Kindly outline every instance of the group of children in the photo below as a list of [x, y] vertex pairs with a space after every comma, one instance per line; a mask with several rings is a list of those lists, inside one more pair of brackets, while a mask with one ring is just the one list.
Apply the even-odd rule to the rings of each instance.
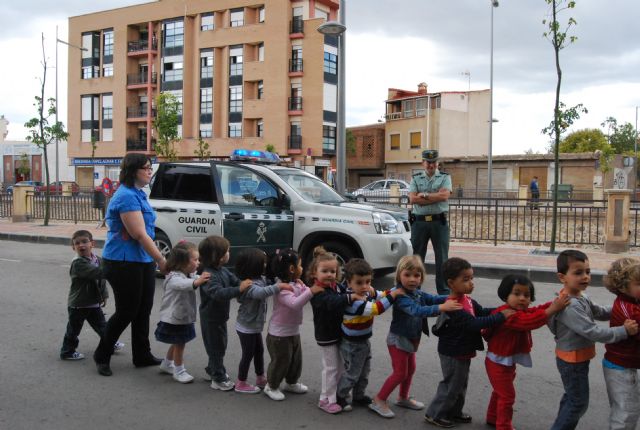
[[[438, 351], [443, 377], [425, 413], [426, 422], [447, 429], [473, 420], [464, 410], [471, 359], [487, 345], [485, 364], [488, 378], [493, 389], [485, 418], [486, 423], [500, 430], [511, 430], [515, 389], [516, 364], [531, 368], [532, 330], [548, 325], [556, 340], [555, 356], [565, 391], [552, 430], [574, 429], [589, 405], [588, 373], [590, 360], [595, 357], [595, 341], [607, 344], [603, 368], [611, 408], [610, 429], [634, 429], [640, 416], [640, 392], [637, 380], [640, 357], [638, 326], [640, 319], [640, 261], [628, 258], [614, 262], [605, 279], [605, 286], [617, 296], [612, 307], [598, 306], [584, 292], [590, 282], [589, 259], [579, 250], [565, 250], [557, 257], [557, 269], [562, 288], [553, 301], [537, 306], [529, 306], [535, 299], [534, 284], [525, 276], [507, 275], [496, 292], [504, 304], [497, 308], [484, 308], [469, 296], [474, 288], [472, 267], [466, 260], [451, 257], [442, 267], [450, 295], [431, 295], [420, 289], [427, 275], [419, 256], [404, 256], [396, 269], [396, 287], [379, 293], [372, 286], [373, 268], [363, 259], [353, 258], [344, 267], [344, 282], [340, 282], [340, 266], [334, 255], [316, 247], [304, 284], [301, 257], [292, 249], [280, 250], [270, 258], [256, 247], [243, 250], [237, 255], [234, 273], [225, 267], [229, 260], [229, 241], [219, 236], [206, 237], [198, 246], [185, 241], [174, 246], [168, 259], [160, 319], [155, 334], [157, 340], [170, 345], [159, 369], [181, 383], [194, 381], [182, 362], [185, 344], [194, 339], [197, 310], [196, 289], [200, 289], [200, 315], [201, 333], [208, 358], [206, 370], [213, 389], [243, 393], [263, 392], [274, 401], [285, 400], [285, 392], [304, 393], [309, 389], [300, 380], [302, 365], [300, 331], [305, 303], [312, 302], [315, 339], [321, 350], [322, 374], [318, 407], [331, 414], [350, 411], [355, 406], [366, 406], [384, 418], [395, 417], [386, 400], [399, 385], [395, 406], [416, 410], [424, 409], [426, 405], [410, 396], [410, 387], [416, 367], [416, 354], [423, 333], [430, 333], [426, 317], [437, 317], [431, 330], [438, 338]], [[84, 319], [101, 335], [104, 322], [100, 306], [106, 295], [97, 257], [92, 253], [93, 241], [88, 231], [78, 231], [71, 240], [77, 255], [71, 266], [72, 287], [69, 296], [69, 322], [61, 353], [62, 359], [81, 359], [82, 355], [75, 350]], [[386, 341], [393, 370], [373, 399], [366, 394], [370, 370], [373, 318], [391, 308], [393, 315]], [[231, 380], [224, 365], [230, 304], [235, 297], [240, 302], [235, 326], [242, 352], [235, 383]], [[273, 296], [273, 306], [265, 343], [271, 360], [265, 375], [263, 333], [267, 315], [267, 298]], [[251, 362], [255, 371], [255, 384], [248, 380]], [[610, 327], [599, 326], [595, 320], [610, 320]]]

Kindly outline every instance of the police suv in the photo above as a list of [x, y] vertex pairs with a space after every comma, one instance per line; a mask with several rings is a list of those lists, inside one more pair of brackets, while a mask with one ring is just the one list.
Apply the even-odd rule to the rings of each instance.
[[297, 168], [277, 165], [278, 155], [260, 151], [236, 150], [230, 161], [184, 162], [167, 162], [159, 164], [150, 187], [149, 201], [157, 214], [155, 243], [164, 254], [168, 253], [172, 246], [182, 239], [196, 243], [208, 235], [222, 235], [230, 241], [232, 258], [242, 248], [257, 247], [270, 254], [278, 249], [291, 248], [298, 250], [305, 266], [310, 262], [314, 247], [321, 245], [343, 262], [355, 257], [365, 258], [379, 275], [392, 272], [401, 256], [412, 254], [410, 239], [410, 228], [406, 211], [348, 201], [316, 176]]

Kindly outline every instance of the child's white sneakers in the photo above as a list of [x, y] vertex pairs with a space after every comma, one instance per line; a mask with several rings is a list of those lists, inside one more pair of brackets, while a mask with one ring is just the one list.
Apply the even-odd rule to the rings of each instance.
[[176, 369], [176, 370], [173, 374], [173, 379], [178, 382], [183, 383], [189, 383], [193, 381], [194, 380], [193, 376], [188, 373], [184, 368], [183, 366], [180, 370]]
[[164, 358], [159, 366], [159, 372], [164, 373], [172, 375], [174, 374], [174, 366], [175, 368], [173, 361], [170, 361], [165, 358], [165, 360]]
[[263, 390], [266, 395], [270, 398], [275, 401], [281, 401], [285, 399], [285, 395], [278, 389], [273, 389], [267, 384]]
[[298, 394], [302, 394], [307, 393], [308, 389], [309, 388], [305, 385], [299, 382], [293, 384], [284, 383], [283, 386], [284, 391], [290, 392]]

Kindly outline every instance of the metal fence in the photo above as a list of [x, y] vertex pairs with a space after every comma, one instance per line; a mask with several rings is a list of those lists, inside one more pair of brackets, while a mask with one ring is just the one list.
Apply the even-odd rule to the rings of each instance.
[[[66, 196], [54, 194], [50, 196], [50, 219], [61, 220], [65, 220], [77, 222], [82, 221], [98, 221], [102, 219], [102, 210], [93, 208], [92, 194], [82, 194]], [[42, 193], [27, 193], [27, 208], [31, 209], [30, 218], [40, 219], [44, 218], [46, 201], [45, 203], [46, 194]]]
[[640, 206], [632, 204], [630, 208], [629, 223], [630, 234], [629, 241], [630, 246], [635, 247], [640, 246], [639, 238], [638, 234], [638, 230], [640, 227], [639, 219], [640, 213]]
[[0, 217], [11, 217], [13, 213], [13, 201], [12, 194], [7, 193], [3, 192], [4, 193], [0, 193]]
[[[451, 238], [465, 240], [481, 240], [497, 242], [526, 242], [549, 243], [551, 239], [552, 217], [552, 201], [541, 201], [534, 205], [528, 200], [508, 199], [451, 199], [449, 211]], [[556, 237], [556, 242], [564, 244], [579, 244], [600, 245], [604, 244], [604, 238], [606, 215], [606, 207], [602, 202], [583, 201], [561, 204], [558, 208], [558, 219]]]

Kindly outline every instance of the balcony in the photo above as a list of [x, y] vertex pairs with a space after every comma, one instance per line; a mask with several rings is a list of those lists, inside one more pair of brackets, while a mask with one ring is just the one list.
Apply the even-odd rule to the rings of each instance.
[[[149, 50], [149, 42], [146, 38], [141, 40], [133, 41], [129, 41], [127, 47], [128, 55], [135, 55], [145, 53]], [[153, 40], [151, 46], [151, 51], [157, 51], [157, 41]]]
[[[142, 121], [146, 121], [149, 112], [147, 107], [143, 106], [135, 106], [133, 107], [127, 107], [127, 121], [129, 122]], [[151, 117], [155, 117], [156, 114], [155, 109], [151, 109]]]
[[289, 115], [302, 115], [303, 98], [301, 97], [289, 97], [288, 102], [288, 107]]
[[[130, 87], [145, 86], [149, 83], [148, 74], [143, 72], [144, 73], [128, 74], [127, 77], [127, 86]], [[157, 73], [153, 72], [151, 76], [151, 84], [153, 85], [157, 84]]]
[[303, 59], [299, 58], [297, 59], [290, 59], [289, 62], [289, 76], [302, 76], [303, 74]]
[[[128, 138], [126, 142], [127, 145], [126, 148], [127, 151], [147, 151], [147, 143], [146, 139], [138, 139]], [[151, 147], [152, 151], [155, 148], [156, 140], [152, 138], [151, 143]]]
[[301, 154], [302, 152], [302, 136], [300, 135], [292, 135], [288, 137], [288, 146], [287, 150], [288, 154]]
[[290, 23], [290, 37], [292, 38], [296, 38], [303, 37], [304, 31], [304, 22], [302, 18], [303, 17], [294, 17], [292, 21]]

